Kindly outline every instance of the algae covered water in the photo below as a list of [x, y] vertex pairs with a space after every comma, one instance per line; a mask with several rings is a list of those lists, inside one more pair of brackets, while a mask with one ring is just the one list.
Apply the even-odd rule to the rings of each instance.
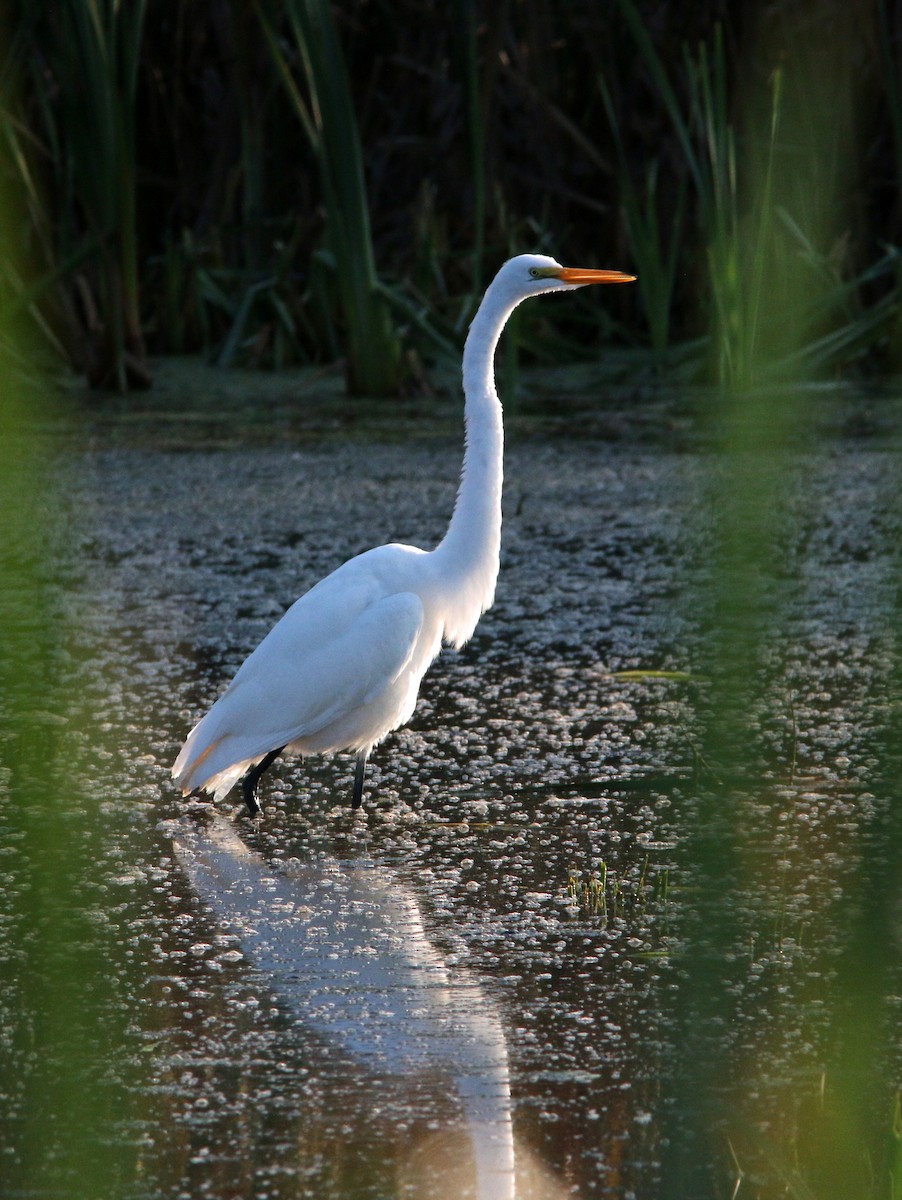
[[[389, 539], [434, 545], [450, 515], [460, 451], [456, 438], [247, 441], [170, 432], [163, 439], [125, 432], [99, 449], [83, 438], [57, 445], [46, 469], [53, 494], [40, 544], [13, 548], [36, 563], [54, 634], [26, 720], [47, 806], [24, 814], [8, 802], [16, 780], [1, 779], [4, 873], [2, 1165], [9, 1195], [75, 1195], [96, 1170], [111, 1194], [133, 1197], [619, 1197], [667, 1195], [668, 1145], [691, 1146], [702, 1196], [741, 1184], [766, 1196], [768, 1161], [804, 1146], [809, 1112], [828, 1099], [845, 1018], [849, 936], [862, 906], [861, 875], [886, 869], [887, 730], [892, 708], [899, 460], [880, 438], [833, 438], [762, 464], [766, 486], [779, 487], [778, 514], [751, 577], [716, 540], [729, 462], [710, 450], [628, 435], [617, 441], [542, 436], [516, 440], [508, 451], [502, 565], [496, 604], [463, 652], [445, 653], [426, 678], [414, 721], [375, 751], [364, 811], [349, 811], [352, 757], [277, 763], [261, 789], [264, 818], [251, 822], [235, 804], [187, 805], [169, 786], [168, 769], [186, 732], [293, 598], [348, 556]], [[734, 659], [722, 630], [747, 627], [730, 582], [755, 593], [753, 654]], [[891, 1129], [890, 1098], [902, 1080], [899, 1038], [892, 1038], [884, 1088], [873, 1096], [875, 1128]], [[742, 661], [740, 745], [720, 730], [727, 676]], [[881, 1017], [899, 1027], [899, 981], [891, 958], [880, 979]], [[49, 1157], [44, 1176], [29, 1171], [36, 1152]]]

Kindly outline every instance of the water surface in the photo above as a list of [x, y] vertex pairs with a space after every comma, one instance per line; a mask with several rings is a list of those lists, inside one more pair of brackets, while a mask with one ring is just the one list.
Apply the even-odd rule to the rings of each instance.
[[[375, 752], [362, 814], [349, 812], [352, 758], [279, 762], [261, 789], [264, 817], [254, 823], [227, 800], [214, 820], [187, 807], [168, 785], [168, 770], [184, 734], [294, 597], [351, 554], [392, 539], [430, 546], [440, 538], [453, 501], [460, 445], [441, 431], [409, 440], [229, 443], [168, 429], [165, 439], [120, 433], [105, 449], [80, 440], [57, 447], [51, 553], [44, 560], [61, 633], [54, 686], [36, 723], [63, 723], [59, 786], [97, 803], [104, 823], [93, 846], [97, 869], [77, 897], [105, 954], [116, 1002], [97, 1027], [113, 1030], [91, 1069], [110, 1106], [104, 1137], [122, 1153], [122, 1194], [142, 1198], [495, 1196], [524, 1196], [645, 1197], [657, 1194], [664, 1081], [679, 1054], [673, 1014], [684, 913], [699, 903], [681, 851], [712, 789], [742, 821], [735, 943], [727, 948], [732, 1019], [722, 1031], [725, 1106], [738, 1095], [761, 1129], [818, 1086], [830, 1039], [831, 990], [844, 913], [875, 804], [874, 739], [885, 713], [898, 462], [879, 439], [833, 439], [782, 459], [781, 551], [764, 569], [777, 611], [756, 691], [754, 776], [738, 781], [702, 754], [710, 682], [705, 607], [720, 460], [707, 449], [672, 447], [672, 439], [519, 439], [508, 450], [503, 559], [496, 604], [463, 652], [445, 654], [426, 678], [415, 720]], [[53, 1072], [15, 1040], [10, 1049], [3, 1142], [14, 1161], [27, 1103], [29, 1073]], [[0, 997], [3, 1026], [21, 1022], [21, 988]], [[5, 814], [3, 845], [15, 844], [15, 813]]]

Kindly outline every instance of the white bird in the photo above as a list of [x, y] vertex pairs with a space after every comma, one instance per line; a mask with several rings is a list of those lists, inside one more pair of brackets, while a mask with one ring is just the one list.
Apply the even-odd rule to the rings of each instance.
[[453, 514], [445, 537], [431, 552], [401, 544], [386, 544], [349, 559], [295, 602], [242, 665], [223, 694], [189, 734], [171, 770], [184, 795], [205, 790], [219, 800], [243, 777], [243, 797], [251, 814], [259, 811], [255, 790], [262, 775], [282, 751], [303, 755], [348, 750], [357, 752], [352, 807], [361, 805], [366, 761], [374, 745], [413, 716], [422, 677], [445, 643], [460, 648], [472, 636], [480, 616], [493, 602], [499, 567], [503, 465], [503, 412], [494, 386], [493, 355], [502, 331], [515, 306], [530, 296], [592, 284], [630, 282], [636, 277], [616, 271], [564, 267], [548, 256], [525, 254], [507, 261], [489, 286], [469, 329], [463, 356], [466, 450]]

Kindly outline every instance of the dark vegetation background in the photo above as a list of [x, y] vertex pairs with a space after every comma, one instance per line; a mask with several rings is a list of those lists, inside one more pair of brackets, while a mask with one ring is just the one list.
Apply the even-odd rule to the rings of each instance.
[[93, 384], [127, 389], [149, 383], [148, 355], [201, 352], [224, 366], [345, 361], [351, 391], [390, 394], [415, 387], [423, 365], [457, 350], [479, 295], [503, 258], [527, 250], [545, 250], [568, 262], [635, 270], [640, 283], [596, 305], [570, 305], [551, 337], [543, 311], [521, 315], [512, 336], [529, 354], [564, 360], [605, 334], [610, 345], [648, 352], [643, 365], [741, 386], [760, 377], [761, 359], [816, 375], [898, 366], [900, 103], [900, 7], [885, 0], [675, 4], [652, 0], [413, 3], [409, 0], [255, 0], [90, 0], [51, 6], [23, 1], [8, 8], [2, 70], [2, 166], [14, 240], [0, 267], [0, 306], [31, 335], [29, 344], [85, 373]]

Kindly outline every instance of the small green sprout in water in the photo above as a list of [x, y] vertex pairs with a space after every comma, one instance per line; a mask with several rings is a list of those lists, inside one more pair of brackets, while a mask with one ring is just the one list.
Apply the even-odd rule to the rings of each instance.
[[566, 891], [567, 909], [573, 916], [601, 917], [605, 924], [611, 919], [646, 916], [649, 903], [659, 906], [666, 906], [669, 896], [669, 868], [657, 869], [646, 855], [635, 883], [628, 875], [620, 875], [610, 869], [604, 860], [587, 875], [576, 867], [570, 867]]
[[587, 879], [582, 880], [582, 872], [572, 869], [569, 874], [567, 891], [570, 898], [569, 908], [588, 915], [596, 916], [600, 915], [607, 919], [608, 914], [607, 899], [607, 865], [602, 862], [599, 869], [593, 871]]

